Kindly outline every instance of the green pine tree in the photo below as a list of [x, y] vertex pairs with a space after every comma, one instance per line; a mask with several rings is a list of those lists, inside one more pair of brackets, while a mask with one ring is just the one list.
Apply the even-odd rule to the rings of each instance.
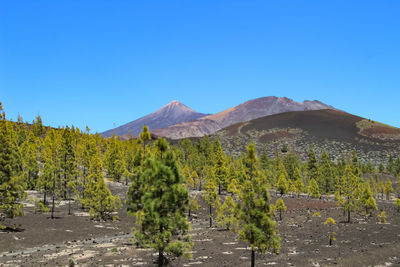
[[224, 153], [223, 152], [222, 148], [219, 142], [216, 142], [216, 151], [214, 165], [213, 169], [214, 175], [215, 178], [218, 185], [218, 194], [221, 195], [221, 187], [227, 187], [226, 181], [227, 181], [228, 170], [226, 166], [226, 162]]
[[[19, 201], [25, 197], [24, 188], [25, 186], [23, 177], [18, 170], [19, 168], [16, 164], [15, 154], [17, 149], [14, 137], [14, 129], [10, 122], [6, 120], [5, 112], [4, 112], [0, 101], [0, 215], [3, 215], [7, 218], [12, 218], [23, 215], [23, 204]], [[2, 228], [6, 227], [0, 224], [1, 229]]]
[[277, 190], [279, 191], [281, 196], [282, 196], [288, 192], [289, 188], [289, 184], [283, 173], [282, 172], [279, 176], [278, 180], [275, 186], [276, 186]]
[[278, 209], [279, 213], [279, 219], [282, 220], [282, 212], [284, 212], [288, 209], [287, 208], [283, 200], [281, 199], [283, 198], [278, 198], [275, 205], [277, 211]]
[[90, 165], [89, 174], [87, 178], [87, 185], [85, 189], [83, 202], [85, 207], [89, 209], [89, 213], [91, 217], [100, 220], [105, 220], [113, 218], [111, 214], [121, 207], [121, 203], [120, 199], [118, 195], [114, 196], [112, 194], [105, 182], [103, 172], [102, 163], [99, 155], [95, 154], [90, 161]]
[[319, 198], [321, 196], [318, 184], [315, 179], [311, 179], [307, 188], [307, 193], [310, 197], [315, 198]]
[[225, 228], [228, 230], [235, 229], [235, 225], [237, 221], [235, 214], [236, 203], [235, 202], [231, 196], [227, 196], [224, 201], [223, 204], [218, 206], [217, 209], [217, 215], [216, 219], [218, 223], [221, 227]]
[[339, 205], [343, 207], [345, 212], [348, 214], [347, 222], [350, 223], [350, 218], [351, 211], [357, 211], [359, 208], [359, 198], [360, 180], [354, 173], [351, 166], [349, 164], [345, 169], [344, 175], [340, 177], [337, 186], [337, 190], [335, 194], [336, 199]]
[[[189, 195], [187, 190], [183, 184], [183, 178], [181, 174], [175, 158], [172, 152], [167, 152], [163, 161], [157, 159], [149, 158], [146, 161], [141, 181], [146, 181], [146, 184], [142, 184], [140, 190], [145, 191], [140, 200], [141, 206], [134, 206], [136, 219], [137, 228], [132, 229], [137, 242], [144, 246], [153, 248], [158, 251], [158, 265], [163, 266], [166, 261], [165, 254], [171, 254], [175, 256], [180, 257], [192, 247], [192, 243], [188, 234], [190, 227], [186, 217], [186, 212], [189, 199]], [[127, 197], [131, 199], [138, 197], [136, 195]], [[134, 192], [131, 189], [128, 194]]]
[[251, 266], [255, 267], [255, 252], [258, 251], [262, 253], [269, 251], [279, 252], [280, 243], [280, 239], [277, 234], [276, 227], [276, 223], [272, 218], [272, 214], [269, 203], [270, 199], [269, 193], [267, 188], [265, 185], [267, 179], [255, 175], [255, 171], [254, 165], [257, 161], [257, 154], [255, 153], [254, 144], [250, 144], [247, 148], [246, 161], [247, 173], [251, 174], [243, 183], [240, 189], [238, 205], [237, 204], [238, 232], [241, 240], [248, 242], [251, 248]]

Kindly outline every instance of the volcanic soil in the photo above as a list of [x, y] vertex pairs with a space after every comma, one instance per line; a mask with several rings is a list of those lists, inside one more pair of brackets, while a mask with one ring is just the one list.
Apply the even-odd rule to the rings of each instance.
[[[337, 207], [331, 196], [320, 199], [310, 199], [306, 196], [295, 197], [283, 196], [288, 210], [283, 215], [282, 222], [277, 218], [277, 226], [281, 240], [280, 254], [256, 254], [256, 266], [400, 266], [400, 213], [395, 208], [393, 202], [378, 200], [379, 209], [387, 212], [387, 223], [377, 223], [377, 211], [370, 217], [353, 213], [351, 223], [344, 223], [345, 217], [341, 208]], [[103, 222], [92, 221], [84, 211], [80, 209], [77, 203], [72, 204], [72, 215], [68, 215], [68, 203], [62, 203], [57, 209], [57, 219], [50, 219], [47, 214], [34, 213], [33, 207], [25, 208], [26, 215], [11, 221], [19, 226], [16, 231], [0, 231], [0, 266], [66, 266], [71, 261], [80, 266], [154, 266], [157, 255], [154, 250], [139, 248], [132, 244], [130, 230], [134, 225], [134, 218], [127, 216], [125, 206], [118, 212], [119, 220]], [[170, 258], [169, 265], [174, 266], [250, 266], [250, 249], [246, 243], [239, 241], [236, 234], [217, 227], [209, 228], [208, 207], [204, 202], [200, 202], [200, 209], [191, 219], [191, 234], [194, 245], [191, 252], [192, 258], [180, 259]], [[323, 222], [329, 217], [335, 218], [337, 224], [331, 228], [337, 234], [332, 246], [328, 246], [328, 227]], [[118, 193], [123, 201], [128, 186], [112, 183], [108, 183], [113, 193]], [[275, 192], [271, 192], [273, 202], [277, 197]], [[313, 216], [315, 212], [319, 212], [320, 216]], [[201, 194], [195, 191], [191, 194]]]

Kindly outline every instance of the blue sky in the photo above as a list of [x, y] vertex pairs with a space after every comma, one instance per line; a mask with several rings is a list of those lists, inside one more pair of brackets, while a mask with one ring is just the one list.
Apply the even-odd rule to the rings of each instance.
[[83, 129], [87, 124], [93, 131], [103, 131], [133, 120], [154, 111], [172, 100], [178, 100], [199, 112], [214, 113], [254, 98], [273, 95], [289, 97], [297, 101], [316, 99], [351, 113], [400, 127], [400, 1], [204, 1], [78, 1], [73, 0], [41, 1], [0, 0], [0, 98], [9, 117], [16, 119], [18, 114], [30, 122], [40, 113], [45, 124], [53, 126], [73, 124]]

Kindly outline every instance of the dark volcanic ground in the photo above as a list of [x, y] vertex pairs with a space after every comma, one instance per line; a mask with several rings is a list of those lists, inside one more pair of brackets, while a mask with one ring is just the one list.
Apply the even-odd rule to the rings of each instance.
[[[284, 200], [289, 210], [283, 215], [283, 220], [278, 222], [278, 227], [281, 238], [281, 251], [280, 255], [264, 254], [257, 254], [256, 266], [270, 265], [275, 266], [400, 266], [400, 213], [396, 211], [392, 202], [378, 201], [379, 208], [386, 211], [389, 223], [383, 224], [377, 223], [376, 212], [372, 218], [354, 214], [350, 224], [340, 222], [345, 219], [342, 209], [338, 208], [331, 199], [311, 200], [304, 196], [297, 198], [286, 196]], [[26, 216], [15, 219], [15, 223], [20, 224], [23, 231], [17, 232], [0, 232], [0, 266], [66, 266], [71, 258], [79, 266], [120, 266], [153, 265], [157, 254], [152, 249], [140, 249], [130, 244], [130, 229], [133, 225], [134, 218], [127, 216], [124, 209], [119, 211], [119, 221], [101, 222], [92, 221], [74, 204], [75, 215], [67, 216], [68, 206], [64, 205], [58, 208], [57, 219], [50, 219], [44, 214], [33, 214], [33, 208], [26, 208]], [[246, 243], [238, 241], [236, 234], [219, 228], [208, 228], [207, 206], [201, 202], [201, 208], [191, 222], [192, 228], [191, 233], [194, 244], [192, 251], [192, 259], [171, 259], [170, 266], [250, 266], [250, 251]], [[332, 247], [328, 246], [328, 227], [323, 224], [327, 217], [333, 217], [337, 223], [334, 229], [337, 238]], [[110, 186], [113, 192], [120, 194], [122, 201], [127, 187], [112, 182]], [[315, 211], [320, 211], [320, 217], [313, 217]], [[272, 192], [272, 199], [275, 203], [276, 197]]]

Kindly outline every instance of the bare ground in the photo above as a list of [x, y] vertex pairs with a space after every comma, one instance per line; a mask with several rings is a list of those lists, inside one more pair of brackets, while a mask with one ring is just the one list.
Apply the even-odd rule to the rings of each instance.
[[[282, 221], [278, 221], [278, 227], [281, 238], [281, 251], [279, 255], [267, 254], [257, 254], [256, 266], [400, 266], [400, 214], [395, 209], [393, 203], [378, 201], [379, 208], [386, 211], [388, 218], [388, 224], [377, 224], [376, 213], [372, 218], [353, 214], [351, 224], [341, 222], [345, 217], [342, 210], [336, 206], [331, 198], [312, 200], [305, 196], [295, 197], [285, 196], [284, 200], [288, 208]], [[134, 225], [134, 218], [127, 216], [125, 209], [119, 210], [119, 221], [99, 222], [92, 221], [74, 202], [73, 207], [73, 215], [67, 215], [68, 205], [62, 205], [57, 210], [58, 219], [51, 219], [45, 214], [35, 214], [32, 207], [26, 208], [26, 216], [15, 219], [13, 223], [20, 224], [20, 231], [12, 232], [0, 232], [0, 266], [66, 266], [71, 258], [78, 266], [152, 266], [156, 257], [155, 250], [138, 248], [131, 244], [130, 228]], [[250, 266], [250, 250], [246, 243], [239, 241], [236, 234], [219, 228], [208, 228], [208, 210], [206, 204], [201, 202], [201, 208], [191, 221], [191, 233], [194, 244], [191, 259], [170, 259], [170, 266]], [[323, 224], [327, 217], [333, 217], [337, 223], [334, 227], [337, 239], [330, 248], [328, 244], [328, 227]], [[119, 193], [122, 199], [127, 187], [111, 183], [111, 188], [114, 193]], [[316, 211], [320, 212], [320, 217], [312, 216]], [[277, 200], [274, 192], [271, 200]]]

